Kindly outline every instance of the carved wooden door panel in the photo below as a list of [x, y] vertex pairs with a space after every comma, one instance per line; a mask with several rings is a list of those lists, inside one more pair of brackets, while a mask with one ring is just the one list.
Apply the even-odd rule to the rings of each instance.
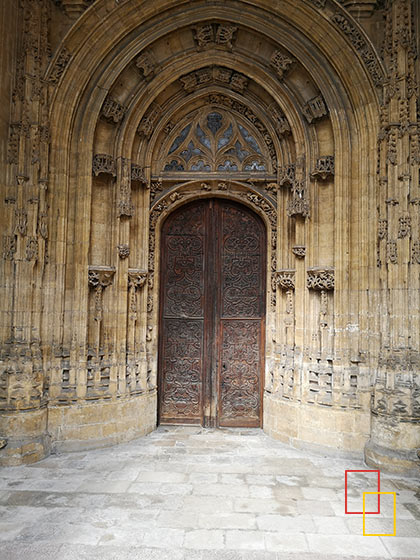
[[181, 208], [168, 218], [162, 230], [160, 331], [159, 360], [159, 417], [161, 423], [190, 423], [213, 426], [261, 426], [262, 381], [264, 346], [265, 290], [265, 231], [262, 221], [247, 208], [220, 199], [206, 199]]

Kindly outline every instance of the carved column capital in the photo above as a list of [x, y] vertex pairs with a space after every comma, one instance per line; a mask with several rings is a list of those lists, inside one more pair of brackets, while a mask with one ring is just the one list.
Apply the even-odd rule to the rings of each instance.
[[137, 289], [142, 288], [145, 284], [147, 280], [148, 276], [148, 272], [144, 270], [138, 269], [128, 269], [128, 282], [129, 288]]
[[115, 273], [115, 267], [99, 266], [89, 266], [88, 277], [89, 286], [95, 290], [95, 312], [94, 319], [99, 322], [103, 317], [103, 290], [107, 287], [112, 284]]
[[315, 267], [307, 270], [307, 288], [310, 289], [320, 291], [330, 291], [334, 290], [334, 269], [329, 267]]
[[99, 285], [102, 289], [112, 284], [115, 271], [115, 267], [99, 266], [89, 266], [88, 275], [88, 279], [90, 287], [97, 288]]
[[283, 290], [287, 291], [295, 289], [295, 270], [291, 269], [282, 269], [275, 272], [275, 278], [276, 286]]

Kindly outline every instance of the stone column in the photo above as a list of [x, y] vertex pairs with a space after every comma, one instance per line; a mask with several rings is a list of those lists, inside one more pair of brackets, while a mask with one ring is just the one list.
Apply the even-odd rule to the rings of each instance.
[[377, 258], [381, 295], [380, 321], [381, 343], [376, 368], [371, 414], [371, 436], [365, 448], [365, 458], [369, 465], [396, 472], [416, 475], [420, 474], [420, 304], [419, 296], [420, 246], [419, 126], [418, 73], [416, 66], [416, 45], [415, 17], [419, 18], [418, 5], [410, 0], [397, 0], [388, 4], [384, 50], [388, 73], [381, 110], [381, 126], [378, 144], [378, 217]]

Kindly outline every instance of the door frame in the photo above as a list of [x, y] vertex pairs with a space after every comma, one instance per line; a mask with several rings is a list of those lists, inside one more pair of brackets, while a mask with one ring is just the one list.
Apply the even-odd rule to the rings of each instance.
[[215, 198], [226, 199], [230, 201], [249, 208], [262, 220], [265, 229], [266, 245], [265, 255], [266, 267], [266, 304], [265, 321], [262, 321], [262, 346], [260, 395], [261, 403], [261, 417], [260, 428], [264, 423], [264, 394], [266, 390], [270, 391], [273, 374], [268, 369], [274, 362], [274, 348], [267, 334], [276, 324], [276, 297], [277, 291], [274, 280], [277, 266], [277, 217], [276, 198], [261, 196], [261, 190], [256, 191], [254, 185], [240, 181], [229, 181], [230, 192], [226, 192], [225, 183], [207, 182], [213, 185], [211, 189], [200, 180], [194, 180], [182, 185], [177, 185], [162, 196], [151, 205], [149, 239], [149, 285], [147, 302], [148, 314], [148, 331], [154, 334], [149, 338], [148, 359], [148, 385], [158, 387], [157, 409], [159, 422], [161, 379], [159, 373], [159, 358], [161, 299], [161, 279], [160, 275], [161, 257], [161, 236], [163, 224], [171, 213], [180, 207], [201, 198]]

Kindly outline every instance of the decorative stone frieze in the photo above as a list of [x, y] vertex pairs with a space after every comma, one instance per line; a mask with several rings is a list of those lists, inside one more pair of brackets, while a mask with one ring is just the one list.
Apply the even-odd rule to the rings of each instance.
[[114, 123], [118, 123], [122, 121], [127, 110], [127, 108], [115, 100], [108, 96], [105, 100], [101, 110], [101, 116], [108, 120], [112, 120]]
[[92, 169], [93, 175], [97, 176], [101, 173], [108, 174], [116, 178], [116, 166], [115, 159], [111, 155], [105, 154], [95, 154], [93, 158]]
[[304, 106], [302, 107], [302, 111], [309, 124], [311, 124], [320, 119], [328, 115], [328, 109], [324, 100], [322, 96], [319, 95], [306, 102]]
[[88, 275], [88, 281], [89, 285], [95, 292], [95, 312], [94, 319], [99, 322], [103, 317], [103, 293], [104, 289], [112, 284], [115, 273], [115, 267], [99, 266], [89, 266]]
[[248, 78], [244, 75], [227, 68], [218, 66], [212, 66], [189, 73], [179, 79], [182, 85], [183, 89], [189, 93], [199, 88], [207, 85], [211, 83], [221, 83], [226, 85], [235, 91], [243, 93], [248, 84]]
[[380, 86], [383, 82], [383, 72], [380, 66], [376, 55], [372, 48], [361, 33], [348, 18], [341, 14], [337, 13], [330, 18], [344, 33], [359, 53], [367, 68], [371, 76], [373, 82], [376, 86]]
[[312, 178], [324, 181], [334, 176], [335, 172], [335, 167], [334, 156], [324, 156], [317, 159], [316, 165], [314, 170], [311, 174]]

